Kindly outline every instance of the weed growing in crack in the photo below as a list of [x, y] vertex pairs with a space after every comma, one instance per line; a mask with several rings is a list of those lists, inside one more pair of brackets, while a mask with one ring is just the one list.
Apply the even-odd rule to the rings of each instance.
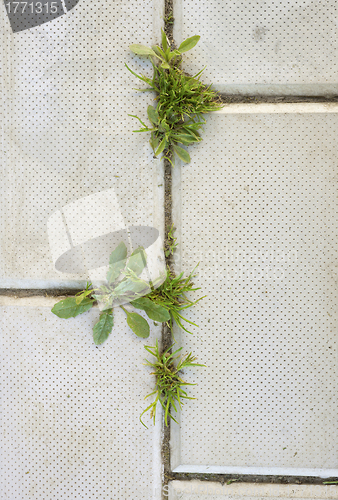
[[165, 24], [169, 24], [170, 25], [174, 24], [174, 20], [175, 20], [173, 16], [173, 12], [170, 12], [167, 17], [163, 17], [165, 18], [163, 19]]
[[140, 44], [134, 44], [129, 47], [136, 54], [150, 58], [153, 68], [153, 78], [139, 75], [133, 71], [126, 65], [127, 69], [135, 76], [147, 84], [149, 88], [137, 90], [144, 91], [148, 90], [157, 92], [157, 106], [148, 106], [147, 113], [151, 126], [146, 125], [138, 116], [130, 115], [138, 119], [141, 124], [142, 128], [133, 132], [151, 132], [150, 143], [156, 157], [162, 153], [162, 158], [168, 159], [172, 164], [173, 152], [185, 163], [190, 163], [190, 155], [181, 145], [185, 146], [202, 141], [199, 131], [205, 122], [203, 115], [222, 108], [217, 92], [201, 83], [200, 77], [203, 70], [192, 77], [183, 72], [180, 68], [182, 61], [182, 54], [192, 49], [199, 42], [200, 36], [194, 36], [182, 42], [178, 49], [171, 50], [169, 42], [162, 29], [162, 47], [156, 46], [149, 48]]
[[[52, 308], [52, 312], [57, 316], [65, 319], [77, 316], [91, 309], [97, 300], [102, 307], [98, 322], [93, 326], [93, 340], [96, 345], [102, 344], [110, 335], [114, 326], [114, 307], [120, 307], [125, 313], [128, 326], [140, 339], [149, 337], [150, 329], [148, 321], [142, 316], [134, 311], [129, 310], [130, 306], [144, 311], [150, 320], [160, 323], [167, 323], [172, 333], [173, 322], [191, 334], [181, 321], [198, 326], [183, 316], [182, 312], [197, 303], [202, 297], [192, 302], [185, 294], [200, 289], [194, 287], [193, 280], [195, 268], [188, 277], [183, 277], [183, 273], [175, 277], [168, 267], [164, 276], [160, 276], [156, 283], [148, 283], [139, 277], [146, 266], [147, 257], [143, 248], [139, 247], [127, 259], [127, 247], [122, 241], [110, 255], [108, 272], [106, 278], [107, 283], [96, 289], [91, 288], [91, 284], [87, 284], [86, 289], [71, 297], [61, 300]], [[156, 346], [145, 346], [146, 350], [157, 358], [154, 363], [147, 361], [148, 365], [153, 367], [156, 378], [156, 389], [146, 397], [156, 394], [156, 398], [141, 415], [140, 420], [144, 426], [141, 418], [149, 409], [155, 422], [156, 407], [158, 400], [165, 411], [165, 424], [168, 425], [168, 417], [176, 421], [170, 413], [171, 406], [177, 412], [177, 402], [181, 408], [181, 399], [192, 399], [181, 387], [185, 385], [195, 385], [183, 381], [179, 374], [185, 368], [195, 366], [206, 366], [194, 363], [195, 357], [190, 353], [181, 359], [176, 355], [181, 349], [176, 350], [173, 354], [169, 353], [172, 346], [161, 354], [156, 340]], [[176, 240], [173, 236], [174, 227], [171, 227], [167, 239], [171, 252], [177, 247]]]
[[146, 253], [142, 247], [137, 248], [127, 260], [127, 247], [122, 241], [111, 254], [107, 276], [107, 283], [93, 290], [88, 283], [85, 290], [79, 293], [74, 297], [69, 297], [60, 301], [53, 307], [52, 312], [60, 318], [66, 318], [75, 317], [91, 309], [97, 300], [101, 305], [102, 309], [99, 320], [93, 328], [93, 338], [96, 345], [102, 344], [109, 337], [114, 325], [114, 317], [113, 308], [119, 306], [126, 314], [127, 324], [136, 335], [142, 338], [148, 338], [150, 331], [149, 324], [141, 315], [128, 309], [130, 305], [137, 309], [144, 310], [148, 318], [156, 322], [165, 322], [172, 327], [173, 321], [181, 328], [188, 331], [182, 324], [182, 320], [195, 326], [195, 324], [182, 316], [182, 311], [192, 306], [200, 300], [193, 302], [188, 299], [185, 294], [199, 288], [194, 288], [192, 280], [193, 272], [187, 278], [183, 278], [183, 273], [176, 277], [167, 269], [164, 276], [160, 276], [156, 283], [148, 283], [139, 277], [146, 265]]
[[188, 383], [183, 381], [180, 376], [180, 372], [185, 368], [197, 366], [206, 366], [204, 365], [195, 363], [196, 358], [190, 353], [183, 357], [176, 355], [182, 348], [177, 349], [174, 353], [169, 353], [172, 346], [162, 353], [159, 350], [157, 341], [155, 346], [145, 346], [146, 350], [155, 357], [155, 361], [151, 362], [146, 359], [146, 364], [155, 370], [151, 373], [156, 375], [156, 389], [145, 397], [147, 398], [156, 394], [155, 400], [143, 411], [140, 417], [141, 423], [146, 427], [142, 421], [142, 417], [148, 410], [155, 424], [157, 402], [159, 402], [164, 410], [165, 421], [165, 425], [168, 425], [168, 417], [177, 422], [170, 412], [171, 406], [177, 413], [177, 403], [182, 409], [182, 399], [196, 399], [188, 396], [186, 391], [181, 387], [195, 384]]
[[182, 316], [182, 311], [191, 307], [204, 297], [199, 298], [194, 302], [187, 298], [186, 293], [198, 290], [201, 288], [194, 288], [193, 279], [195, 268], [188, 277], [184, 278], [182, 273], [177, 277], [173, 275], [171, 271], [167, 268], [167, 274], [163, 283], [148, 295], [149, 299], [168, 310], [170, 314], [170, 319], [169, 326], [172, 331], [173, 321], [181, 328], [187, 332], [190, 333], [182, 323], [182, 320], [196, 327], [199, 326]]
[[177, 239], [174, 235], [176, 229], [172, 224], [171, 228], [169, 225], [168, 227], [167, 244], [166, 242], [165, 255], [167, 259], [170, 255], [173, 255], [176, 248], [177, 248], [178, 244], [176, 243]]

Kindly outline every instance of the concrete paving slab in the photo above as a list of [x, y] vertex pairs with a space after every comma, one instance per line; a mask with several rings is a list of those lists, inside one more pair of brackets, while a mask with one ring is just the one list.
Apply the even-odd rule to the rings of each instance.
[[203, 75], [203, 81], [228, 94], [259, 95], [337, 95], [338, 55], [338, 15], [336, 2], [332, 0], [321, 2], [303, 0], [275, 2], [258, 0], [247, 2], [243, 0], [225, 1], [212, 0], [208, 1], [174, 0], [174, 38], [178, 44], [186, 38], [198, 34], [202, 38], [195, 48], [184, 56], [184, 67], [190, 74], [195, 74], [207, 65]]
[[330, 499], [335, 500], [337, 497], [337, 487], [326, 485], [301, 485], [263, 484], [241, 484], [221, 485], [220, 483], [196, 481], [173, 481], [169, 486], [169, 500], [250, 500], [263, 499], [270, 500], [285, 499], [319, 500]]
[[207, 368], [197, 368], [186, 374], [187, 381], [198, 383], [189, 392], [198, 399], [187, 402], [183, 407], [180, 426], [172, 425], [172, 469], [178, 472], [337, 476], [338, 472], [338, 448], [336, 411], [338, 290], [337, 285], [337, 208], [337, 146], [335, 131], [338, 125], [338, 106], [330, 106], [331, 113], [313, 113], [313, 106], [301, 105], [292, 108], [279, 105], [279, 113], [270, 114], [265, 105], [230, 106], [208, 117], [202, 144], [190, 148], [191, 163], [174, 169], [173, 190], [174, 221], [176, 225], [180, 252], [176, 259], [176, 268], [188, 272], [200, 261], [199, 272], [195, 282], [201, 288], [193, 297], [208, 295], [187, 313], [187, 317], [199, 325], [193, 336], [182, 332], [181, 343], [185, 352], [192, 350]]
[[93, 500], [99, 498], [103, 500], [147, 499], [161, 500], [160, 426], [144, 428], [138, 418], [145, 407], [144, 395], [152, 391], [154, 381], [149, 370], [142, 364], [147, 354], [143, 346], [153, 344], [160, 334], [160, 329], [151, 324], [151, 336], [145, 340], [138, 339], [127, 326], [122, 309], [115, 312], [115, 328], [109, 339], [101, 346], [95, 347], [92, 340], [92, 328], [99, 314], [98, 307], [74, 319], [62, 320], [53, 315], [50, 310], [55, 301], [43, 298], [27, 299], [0, 298], [1, 344], [2, 348], [1, 373], [2, 386], [1, 446], [2, 450], [0, 498], [4, 500], [79, 499]]
[[165, 2], [145, 0], [128, 2], [122, 1], [93, 3], [83, 0], [66, 14], [42, 25], [13, 34], [4, 7], [1, 11], [0, 34], [2, 50], [0, 55], [2, 102], [2, 160], [1, 209], [2, 219], [0, 273], [3, 287], [29, 288], [57, 286], [68, 286], [70, 280], [86, 279], [86, 275], [61, 274], [55, 270], [48, 242], [47, 225], [49, 217], [67, 204], [86, 196], [114, 188], [118, 199], [120, 210], [126, 226], [143, 225], [162, 228], [163, 184], [162, 166], [158, 160], [154, 160], [146, 136], [131, 132], [138, 128], [138, 121], [127, 114], [134, 114], [146, 118], [146, 107], [153, 101], [154, 95], [135, 91], [139, 82], [125, 67], [125, 62], [136, 71], [151, 74], [150, 64], [129, 52], [129, 44], [139, 42], [151, 44], [158, 40]]

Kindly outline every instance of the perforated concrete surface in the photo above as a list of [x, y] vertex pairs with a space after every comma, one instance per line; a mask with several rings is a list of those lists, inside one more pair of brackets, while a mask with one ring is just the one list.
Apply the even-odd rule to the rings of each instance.
[[286, 1], [256, 0], [251, 1], [241, 0], [174, 0], [174, 38], [178, 44], [189, 36], [199, 34], [202, 38], [193, 51], [187, 53], [185, 59], [185, 69], [195, 75], [202, 67], [206, 66], [203, 76], [204, 81], [214, 85], [219, 90], [229, 93], [275, 95], [316, 95], [337, 94], [338, 58], [338, 12], [336, 2], [331, 0], [321, 2], [305, 0]]
[[[263, 106], [249, 113], [239, 106], [226, 115], [209, 116], [203, 143], [190, 150], [193, 161], [182, 169], [182, 184], [179, 166], [174, 170], [174, 207], [185, 271], [201, 260], [199, 283], [208, 295], [189, 315], [201, 325], [193, 337], [182, 336], [183, 346], [191, 348], [208, 368], [192, 370], [184, 376], [198, 385], [190, 390], [199, 399], [185, 404], [180, 427], [172, 426], [172, 465], [176, 470], [198, 472], [227, 472], [338, 476], [335, 387], [337, 356], [335, 339], [337, 262], [336, 247], [336, 110], [332, 107], [293, 109]], [[131, 133], [139, 124], [127, 113], [143, 115], [153, 96], [136, 92], [138, 81], [124, 68], [124, 62], [139, 72], [151, 70], [128, 50], [129, 43], [151, 44], [158, 40], [163, 11], [163, 2], [137, 1], [92, 2], [81, 0], [70, 12], [44, 25], [12, 35], [5, 9], [0, 9], [1, 74], [3, 145], [0, 203], [2, 218], [0, 264], [1, 286], [18, 288], [76, 286], [88, 276], [56, 273], [47, 232], [50, 216], [76, 200], [114, 190], [118, 203], [117, 220], [124, 226], [163, 227], [163, 172], [161, 162], [153, 160], [146, 136]], [[0, 494], [4, 499], [73, 498], [160, 498], [160, 428], [145, 430], [137, 420], [153, 382], [144, 376], [144, 342], [136, 338], [120, 319], [109, 341], [96, 350], [90, 336], [98, 309], [72, 320], [57, 320], [43, 299], [20, 301], [2, 298], [1, 315], [4, 348], [3, 439], [5, 453]], [[293, 3], [194, 2], [175, 1], [175, 40], [198, 34], [202, 37], [196, 48], [185, 56], [185, 69], [193, 74], [206, 65], [203, 80], [228, 93], [324, 95], [337, 92], [337, 8], [334, 2], [318, 3], [304, 1]], [[174, 481], [171, 499], [203, 500], [219, 493], [186, 490]], [[279, 492], [261, 489], [236, 496], [236, 484], [220, 498], [265, 498], [280, 498]], [[332, 489], [284, 494], [285, 498], [332, 498]], [[78, 229], [84, 235], [88, 221], [80, 220]]]
[[222, 485], [219, 483], [196, 481], [175, 481], [169, 484], [169, 500], [255, 500], [259, 499], [274, 500], [288, 498], [286, 499], [319, 500], [330, 499], [335, 500], [337, 497], [337, 487], [332, 485], [300, 485], [264, 484], [240, 484]]
[[[85, 278], [80, 276], [61, 274], [55, 271], [48, 242], [47, 225], [50, 216], [70, 202], [109, 189], [115, 189], [121, 213], [126, 227], [140, 225], [162, 227], [163, 177], [160, 162], [153, 159], [147, 137], [131, 132], [138, 128], [138, 121], [127, 114], [143, 115], [146, 106], [152, 102], [153, 95], [135, 91], [139, 81], [124, 67], [125, 62], [136, 71], [151, 74], [150, 63], [132, 55], [128, 45], [137, 41], [150, 45], [159, 39], [164, 3], [146, 0], [129, 2], [119, 1], [94, 3], [82, 0], [69, 13], [41, 26], [12, 34], [5, 8], [0, 9], [0, 40], [2, 49], [0, 55], [2, 102], [2, 155], [1, 210], [2, 220], [0, 270], [3, 287], [43, 287], [70, 284], [70, 280]], [[87, 222], [79, 220], [79, 224], [85, 226]]]
[[[0, 206], [2, 225], [0, 240], [0, 272], [1, 288], [38, 288], [80, 287], [89, 274], [60, 273], [55, 269], [59, 248], [93, 236], [102, 227], [102, 236], [114, 231], [140, 227], [159, 230], [163, 240], [163, 166], [159, 160], [154, 160], [146, 137], [131, 133], [139, 124], [127, 114], [142, 114], [154, 96], [135, 92], [138, 82], [125, 67], [125, 62], [137, 72], [151, 73], [150, 64], [131, 54], [129, 45], [138, 41], [149, 45], [158, 41], [165, 2], [146, 0], [137, 1], [92, 2], [80, 0], [72, 10], [54, 20], [27, 30], [12, 34], [4, 3], [0, 7], [0, 83], [2, 136]], [[0, 498], [5, 500], [52, 499], [159, 499], [161, 495], [160, 426], [146, 430], [138, 419], [145, 406], [144, 396], [151, 391], [154, 383], [149, 370], [143, 364], [146, 354], [143, 345], [154, 342], [161, 332], [152, 325], [150, 339], [140, 340], [129, 329], [121, 311], [115, 314], [115, 326], [109, 341], [96, 349], [92, 340], [92, 328], [98, 317], [98, 307], [75, 319], [61, 320], [51, 313], [52, 302], [43, 298], [19, 299], [0, 297], [0, 312], [2, 352], [2, 391], [1, 442], [2, 450]], [[74, 203], [86, 204], [86, 210], [78, 212], [78, 220], [74, 220]], [[101, 202], [108, 195], [111, 204]], [[75, 3], [65, 0], [66, 7]]]
[[16, 300], [1, 298], [0, 316], [1, 326], [1, 446], [2, 450], [0, 499], [6, 500], [97, 499], [160, 499], [161, 468], [160, 463], [160, 430], [150, 425], [147, 431], [138, 419], [145, 406], [144, 396], [152, 391], [153, 381], [150, 371], [142, 364], [147, 354], [143, 345], [152, 345], [160, 334], [159, 327], [151, 326], [151, 336], [145, 340], [138, 339], [128, 327], [122, 310], [115, 311], [115, 324], [112, 334], [103, 345], [96, 348], [92, 340], [92, 327], [96, 323], [99, 313], [98, 307], [76, 318], [66, 320], [58, 318], [50, 312], [54, 300], [41, 298]]
[[337, 147], [335, 131], [338, 125], [338, 107], [330, 107], [332, 113], [314, 112], [311, 106], [273, 107], [275, 114], [268, 114], [269, 106], [249, 105], [240, 107], [231, 107], [208, 118], [202, 143], [190, 150], [192, 162], [174, 170], [173, 206], [175, 223], [178, 227], [181, 261], [176, 267], [188, 272], [199, 262], [199, 275], [194, 282], [202, 288], [193, 297], [208, 295], [189, 312], [187, 317], [199, 325], [193, 336], [182, 332], [184, 350], [192, 350], [207, 367], [190, 370], [186, 381], [198, 383], [190, 392], [197, 400], [187, 402], [183, 408], [180, 427], [173, 425], [172, 464], [175, 471], [310, 475], [338, 475], [337, 404], [336, 398], [337, 360]]

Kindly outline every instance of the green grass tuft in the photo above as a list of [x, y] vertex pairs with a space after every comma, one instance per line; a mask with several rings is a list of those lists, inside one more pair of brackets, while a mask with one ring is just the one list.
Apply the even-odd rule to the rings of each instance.
[[191, 301], [185, 294], [189, 292], [198, 290], [201, 288], [194, 288], [193, 278], [195, 269], [192, 271], [188, 277], [183, 278], [183, 273], [177, 276], [173, 275], [168, 268], [166, 277], [163, 283], [146, 296], [152, 301], [168, 310], [171, 316], [170, 324], [170, 328], [172, 331], [172, 319], [176, 322], [178, 326], [187, 332], [192, 333], [182, 324], [182, 320], [194, 326], [199, 326], [182, 316], [182, 311], [193, 306], [204, 297], [199, 298], [195, 301]]
[[[146, 360], [146, 364], [155, 370], [151, 373], [156, 375], [156, 387], [154, 391], [146, 396], [146, 398], [156, 394], [156, 398], [143, 412], [140, 417], [141, 424], [147, 427], [142, 421], [142, 417], [148, 410], [155, 424], [156, 410], [158, 400], [164, 410], [165, 421], [165, 425], [168, 426], [168, 417], [177, 422], [170, 412], [171, 407], [177, 412], [177, 404], [182, 408], [182, 399], [196, 399], [188, 396], [186, 391], [181, 387], [195, 384], [184, 382], [178, 374], [185, 368], [196, 366], [206, 366], [204, 365], [195, 363], [196, 358], [190, 353], [182, 358], [177, 353], [183, 349], [180, 348], [171, 354], [169, 352], [173, 345], [161, 354], [158, 347], [158, 343], [156, 340], [156, 346], [145, 346], [146, 350], [155, 357], [154, 363]], [[177, 364], [173, 363], [178, 360]]]
[[197, 43], [200, 37], [196, 36], [189, 38], [183, 42], [178, 49], [171, 50], [169, 42], [162, 29], [162, 47], [156, 46], [150, 48], [137, 44], [130, 46], [131, 50], [138, 55], [150, 57], [154, 71], [152, 79], [135, 73], [126, 65], [127, 69], [135, 76], [146, 83], [149, 87], [141, 90], [151, 90], [157, 93], [157, 105], [148, 107], [148, 116], [151, 126], [146, 125], [140, 118], [134, 115], [129, 115], [138, 119], [142, 125], [141, 129], [136, 130], [133, 132], [151, 132], [150, 143], [156, 156], [162, 154], [162, 158], [167, 158], [173, 165], [174, 152], [183, 162], [190, 163], [190, 156], [184, 147], [201, 141], [200, 131], [205, 121], [203, 115], [223, 108], [217, 92], [206, 86], [200, 81], [201, 71], [194, 76], [187, 75], [180, 67], [182, 62], [181, 54], [193, 48]]

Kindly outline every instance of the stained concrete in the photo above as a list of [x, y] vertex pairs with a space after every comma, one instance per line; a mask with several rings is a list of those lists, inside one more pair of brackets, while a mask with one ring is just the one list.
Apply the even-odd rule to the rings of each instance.
[[201, 38], [197, 46], [185, 55], [185, 70], [194, 75], [204, 67], [203, 81], [228, 94], [251, 95], [338, 95], [337, 79], [338, 73], [337, 9], [335, 0], [323, 2], [300, 0], [289, 2], [277, 2], [256, 0], [252, 2], [241, 0], [224, 1], [214, 0], [206, 1], [174, 0], [175, 23], [174, 28], [174, 38], [178, 45], [186, 38], [199, 34]]

